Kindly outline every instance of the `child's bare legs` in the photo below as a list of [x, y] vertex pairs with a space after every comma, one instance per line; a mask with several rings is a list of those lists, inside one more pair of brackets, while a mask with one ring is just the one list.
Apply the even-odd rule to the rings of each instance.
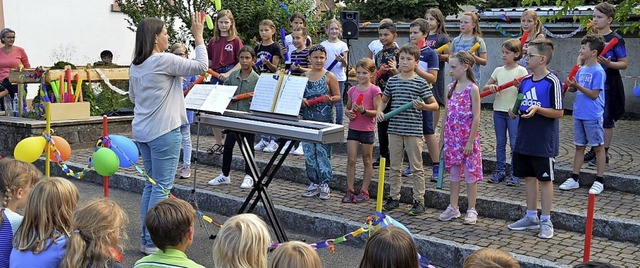
[[369, 186], [372, 178], [373, 172], [372, 160], [373, 150], [373, 144], [362, 144], [362, 158], [364, 166], [363, 182], [362, 187], [361, 189], [367, 191], [368, 193]]
[[438, 148], [438, 141], [435, 134], [425, 134], [424, 136], [428, 151], [430, 155], [431, 159], [434, 164], [439, 162], [440, 148]]
[[358, 146], [359, 142], [355, 140], [348, 140], [347, 143], [348, 162], [347, 163], [347, 186], [348, 190], [354, 191], [355, 171], [355, 167], [357, 159], [358, 151]]
[[573, 165], [573, 171], [572, 169], [573, 174], [580, 174], [580, 171], [583, 164], [584, 158], [584, 153], [586, 146], [576, 146]]
[[450, 206], [457, 210], [459, 209], [458, 205], [460, 190], [460, 181], [456, 181], [458, 182], [451, 182], [450, 189]]
[[[541, 215], [546, 216], [550, 215], [552, 207], [553, 197], [553, 185], [552, 181], [540, 181], [541, 205], [542, 206], [541, 211]], [[527, 199], [529, 199], [529, 178], [527, 178]], [[531, 179], [536, 181], [535, 189], [536, 187], [536, 196], [537, 194], [537, 188], [538, 181], [535, 177]], [[536, 204], [537, 199], [534, 199], [533, 203]], [[529, 208], [529, 200], [527, 200], [527, 204]], [[535, 209], [537, 208], [532, 208]]]
[[472, 183], [467, 183], [467, 190], [468, 206], [468, 210], [475, 210], [476, 203], [477, 197], [477, 187], [478, 183], [476, 182]]
[[[532, 211], [537, 211], [538, 189], [538, 179], [535, 177], [526, 177], [525, 181], [526, 189], [526, 196], [527, 210]], [[550, 208], [549, 206], [549, 210], [550, 212]]]
[[[594, 147], [593, 147], [596, 153], [596, 164], [597, 176], [599, 177], [603, 177], [604, 175], [604, 171], [606, 163], [606, 154], [605, 147], [602, 145]], [[583, 151], [580, 155], [584, 155], [584, 148], [583, 146]]]
[[215, 140], [217, 145], [223, 145], [223, 137], [222, 130], [223, 129], [214, 127], [213, 130]]

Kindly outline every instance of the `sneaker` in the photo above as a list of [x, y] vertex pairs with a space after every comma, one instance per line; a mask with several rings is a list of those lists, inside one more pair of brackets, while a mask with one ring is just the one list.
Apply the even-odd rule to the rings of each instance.
[[597, 181], [595, 181], [591, 187], [589, 191], [589, 194], [595, 194], [597, 195], [601, 193], [604, 189], [604, 185], [601, 183]]
[[[282, 148], [284, 149], [280, 151], [280, 155], [283, 155], [287, 147], [290, 145], [291, 141], [287, 141], [283, 146], [285, 146]], [[289, 152], [291, 153], [295, 150], [293, 149]]]
[[305, 197], [311, 197], [318, 196], [320, 192], [320, 189], [318, 184], [311, 183], [310, 185], [305, 192], [303, 192], [302, 196]]
[[501, 170], [499, 171], [495, 171], [495, 172], [492, 177], [487, 181], [490, 183], [499, 183], [505, 180], [506, 176], [505, 171]]
[[360, 192], [355, 198], [353, 202], [356, 203], [362, 203], [368, 201], [370, 198], [368, 191], [364, 190], [361, 190]]
[[414, 203], [411, 209], [409, 210], [408, 215], [412, 216], [416, 216], [421, 214], [425, 212], [425, 209], [424, 204], [420, 203], [421, 202], [414, 201]]
[[373, 165], [371, 166], [375, 167], [379, 167], [380, 163], [380, 158], [379, 158], [371, 164]]
[[431, 182], [437, 182], [437, 180], [439, 172], [439, 164], [435, 164], [432, 168], [432, 174], [431, 179], [430, 177]]
[[568, 178], [565, 182], [560, 185], [559, 188], [561, 190], [568, 190], [577, 189], [580, 187], [578, 182], [576, 181], [572, 178]]
[[[597, 166], [596, 160], [595, 156], [591, 161], [588, 162], [588, 165], [591, 166]], [[605, 166], [608, 166], [609, 162], [609, 156], [607, 153], [605, 161]]]
[[223, 184], [229, 184], [230, 182], [230, 177], [226, 176], [225, 176], [222, 174], [221, 174], [216, 177], [208, 182], [209, 185], [215, 186]]
[[393, 198], [388, 198], [386, 202], [383, 206], [383, 211], [389, 211], [398, 207], [399, 207], [399, 201], [397, 200], [391, 199]]
[[406, 177], [410, 175], [411, 175], [411, 168], [409, 167], [407, 167], [402, 173], [401, 175], [404, 177]]
[[300, 143], [297, 148], [292, 152], [293, 155], [300, 156], [304, 156], [303, 146]]
[[261, 139], [254, 147], [254, 150], [257, 151], [261, 151], [265, 149], [269, 143], [266, 141]]
[[263, 150], [265, 152], [272, 153], [278, 150], [278, 145], [275, 141], [271, 141]]
[[589, 162], [595, 159], [596, 155], [595, 151], [592, 146], [592, 148], [584, 155], [584, 162]]
[[186, 179], [190, 177], [190, 167], [188, 166], [183, 166], [180, 172], [180, 179]]
[[453, 219], [458, 218], [461, 216], [459, 209], [455, 209], [450, 205], [449, 205], [446, 210], [439, 215], [439, 220], [444, 221], [449, 221]]
[[539, 238], [548, 239], [552, 238], [554, 234], [554, 230], [553, 225], [550, 219], [548, 220], [541, 221], [539, 226], [540, 230], [539, 234], [538, 235]]
[[540, 227], [540, 222], [537, 216], [535, 220], [530, 219], [530, 218], [525, 215], [522, 219], [519, 220], [514, 223], [508, 225], [509, 230], [521, 231], [526, 230], [539, 229]]
[[[380, 163], [380, 159], [376, 160], [376, 161], [372, 163], [373, 167], [379, 167]], [[388, 158], [385, 164], [385, 169], [388, 170], [390, 169], [390, 162]]]
[[506, 185], [509, 186], [518, 186], [519, 184], [519, 178], [515, 176], [511, 175], [507, 180]]
[[154, 246], [152, 247], [148, 247], [144, 245], [140, 245], [140, 252], [146, 255], [150, 255], [158, 251], [159, 250], [158, 248]]
[[466, 216], [465, 216], [463, 224], [471, 225], [475, 225], [477, 221], [477, 216], [478, 214], [476, 210], [472, 209], [471, 210], [467, 210]]
[[330, 187], [325, 183], [324, 183], [320, 185], [320, 189], [319, 198], [325, 200], [329, 199], [330, 197]]
[[342, 203], [356, 203], [354, 200], [356, 196], [354, 190], [349, 189], [345, 194], [342, 199]]
[[254, 183], [253, 179], [249, 174], [245, 174], [242, 184], [241, 184], [240, 188], [244, 189], [248, 189], [252, 188]]

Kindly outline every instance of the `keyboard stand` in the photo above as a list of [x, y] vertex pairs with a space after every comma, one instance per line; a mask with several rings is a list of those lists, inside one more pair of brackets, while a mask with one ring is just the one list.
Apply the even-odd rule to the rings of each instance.
[[[228, 130], [227, 133], [235, 135], [236, 139], [241, 151], [243, 157], [249, 168], [254, 179], [254, 183], [252, 189], [240, 208], [237, 214], [244, 213], [252, 213], [260, 201], [263, 205], [269, 222], [274, 230], [276, 237], [280, 243], [287, 242], [288, 238], [280, 223], [275, 211], [275, 208], [267, 190], [269, 185], [282, 165], [292, 148], [298, 145], [299, 141], [282, 138], [278, 140], [279, 149], [274, 152], [264, 170], [260, 171], [251, 150], [253, 144], [249, 144], [246, 138], [246, 133]], [[283, 148], [287, 141], [291, 141], [287, 148]], [[285, 150], [281, 156], [280, 153], [283, 149]], [[257, 194], [256, 198], [253, 197]]]

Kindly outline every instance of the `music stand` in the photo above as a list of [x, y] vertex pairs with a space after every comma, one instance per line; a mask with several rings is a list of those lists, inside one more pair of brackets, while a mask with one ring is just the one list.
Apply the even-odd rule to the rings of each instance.
[[[192, 177], [193, 177], [192, 184], [192, 188], [189, 195], [187, 202], [192, 203], [196, 211], [200, 211], [200, 209], [197, 200], [197, 194], [196, 187], [198, 164], [198, 157], [197, 155], [199, 147], [200, 129], [200, 119], [201, 113], [199, 110], [195, 110], [195, 114], [197, 123], [196, 132], [196, 144], [195, 149], [196, 147], [195, 153], [196, 152], [195, 156], [192, 156], [193, 163], [192, 164], [193, 168], [193, 172]], [[201, 227], [204, 227], [206, 233], [209, 234], [209, 231], [206, 223], [200, 214], [198, 218]], [[215, 239], [216, 235], [210, 233], [209, 239]]]

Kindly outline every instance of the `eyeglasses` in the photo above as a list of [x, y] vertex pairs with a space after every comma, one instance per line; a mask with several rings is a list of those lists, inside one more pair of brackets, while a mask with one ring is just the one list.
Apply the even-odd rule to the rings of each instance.
[[524, 54], [524, 58], [526, 59], [536, 56], [541, 57], [545, 56], [545, 55], [533, 53], [527, 53], [529, 54]]

